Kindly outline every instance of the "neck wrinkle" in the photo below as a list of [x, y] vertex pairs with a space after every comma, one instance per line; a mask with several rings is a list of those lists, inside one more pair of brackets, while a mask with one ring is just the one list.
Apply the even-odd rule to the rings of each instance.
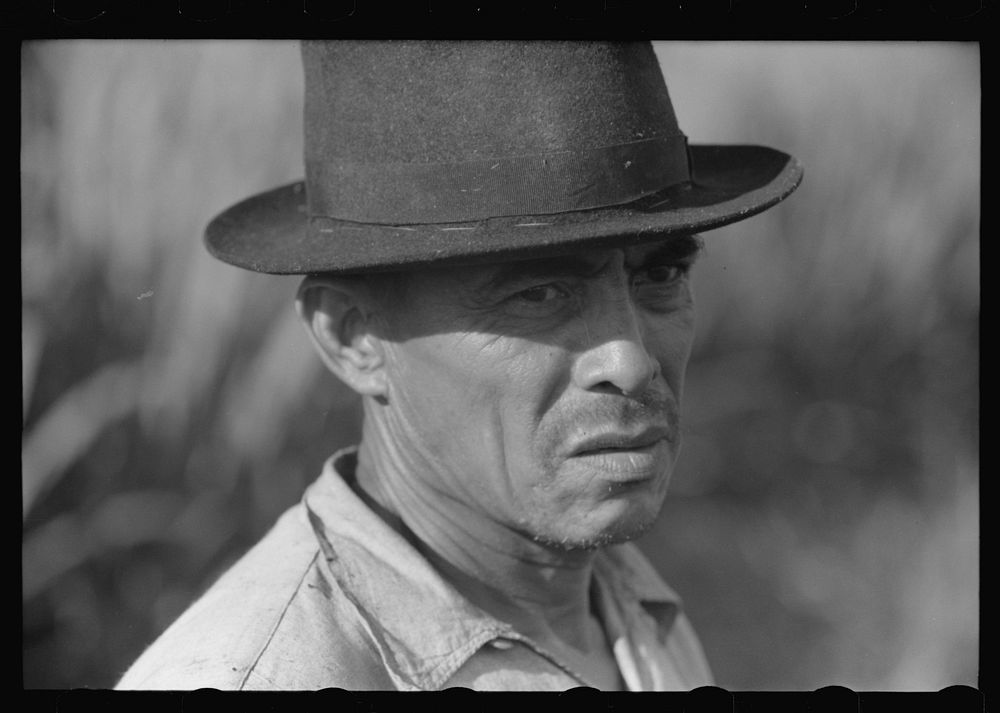
[[422, 449], [395, 435], [383, 411], [392, 406], [380, 406], [366, 399], [363, 432], [358, 451], [356, 482], [363, 493], [377, 504], [376, 512], [415, 546], [450, 584], [474, 604], [529, 637], [543, 641], [552, 637], [581, 650], [587, 645], [582, 636], [591, 613], [590, 588], [595, 551], [557, 552], [494, 520], [489, 513], [476, 512], [458, 499], [443, 496], [420, 474], [438, 466], [425, 457]]

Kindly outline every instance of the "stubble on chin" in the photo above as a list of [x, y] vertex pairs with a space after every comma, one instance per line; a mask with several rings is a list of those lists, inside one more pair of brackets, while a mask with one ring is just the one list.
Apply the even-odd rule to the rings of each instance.
[[578, 536], [555, 537], [544, 533], [536, 533], [531, 537], [534, 542], [556, 552], [571, 553], [596, 551], [611, 546], [625, 543], [639, 538], [646, 534], [654, 527], [659, 513], [659, 508], [655, 514], [648, 516], [637, 522], [633, 522], [600, 532], [591, 536], [582, 537]]

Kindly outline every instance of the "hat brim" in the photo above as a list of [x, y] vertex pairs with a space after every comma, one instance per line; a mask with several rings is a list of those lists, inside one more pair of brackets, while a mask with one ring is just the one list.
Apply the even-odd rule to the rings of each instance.
[[215, 257], [242, 268], [271, 274], [352, 273], [397, 270], [431, 264], [468, 264], [555, 254], [576, 248], [594, 248], [648, 242], [676, 234], [702, 232], [746, 219], [780, 202], [800, 184], [804, 169], [794, 157], [769, 147], [740, 145], [691, 145], [690, 152], [692, 170], [691, 181], [624, 205], [556, 214], [491, 218], [474, 222], [409, 225], [370, 224], [307, 216], [305, 185], [301, 180], [251, 197], [227, 209], [210, 223], [205, 234], [206, 247]]

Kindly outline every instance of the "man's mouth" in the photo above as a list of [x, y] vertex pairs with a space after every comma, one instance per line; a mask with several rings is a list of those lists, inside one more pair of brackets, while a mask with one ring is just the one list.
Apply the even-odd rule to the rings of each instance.
[[571, 456], [581, 456], [634, 451], [647, 451], [670, 435], [670, 430], [663, 426], [650, 426], [640, 430], [620, 431], [606, 431], [587, 436], [581, 439], [571, 450]]

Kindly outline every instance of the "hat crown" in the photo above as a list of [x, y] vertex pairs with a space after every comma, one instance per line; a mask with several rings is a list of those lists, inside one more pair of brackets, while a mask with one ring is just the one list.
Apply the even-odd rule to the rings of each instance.
[[487, 41], [319, 41], [302, 43], [305, 75], [305, 157], [307, 161], [341, 160], [359, 164], [440, 163], [604, 147], [680, 133], [656, 56], [649, 43], [550, 41], [497, 42]]

